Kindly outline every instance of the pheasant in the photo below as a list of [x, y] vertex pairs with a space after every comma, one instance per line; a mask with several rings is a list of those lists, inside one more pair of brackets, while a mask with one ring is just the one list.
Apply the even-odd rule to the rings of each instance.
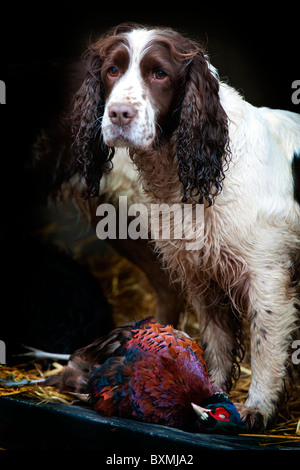
[[225, 394], [221, 392], [211, 383], [201, 348], [184, 333], [174, 329], [171, 325], [164, 326], [156, 322], [151, 318], [117, 328], [107, 335], [97, 340], [88, 346], [75, 351], [71, 356], [68, 363], [60, 375], [46, 379], [46, 385], [54, 385], [62, 391], [66, 391], [89, 395], [89, 399], [93, 408], [102, 415], [111, 416], [111, 415], [179, 428], [186, 431], [225, 434], [234, 434], [245, 432], [246, 428], [233, 404]]

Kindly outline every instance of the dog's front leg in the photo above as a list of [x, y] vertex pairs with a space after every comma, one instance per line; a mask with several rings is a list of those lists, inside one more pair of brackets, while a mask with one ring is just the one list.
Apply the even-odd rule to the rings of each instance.
[[201, 296], [192, 296], [192, 302], [198, 317], [200, 333], [200, 341], [204, 351], [204, 355], [212, 381], [222, 391], [229, 392], [231, 388], [233, 380], [236, 380], [239, 374], [239, 362], [243, 356], [243, 349], [240, 317], [238, 313], [233, 311], [233, 307], [229, 299], [216, 284], [211, 283], [210, 288], [205, 291]]
[[286, 377], [286, 369], [289, 358], [292, 339], [292, 333], [296, 326], [297, 310], [295, 306], [296, 300], [296, 293], [290, 285], [290, 276], [288, 270], [282, 267], [276, 267], [275, 262], [273, 267], [266, 267], [261, 274], [256, 273], [252, 277], [252, 306], [250, 316], [251, 356], [252, 379], [245, 405], [239, 406], [239, 411], [242, 417], [251, 429], [261, 430], [271, 423], [276, 414], [279, 400], [284, 390], [284, 381]]

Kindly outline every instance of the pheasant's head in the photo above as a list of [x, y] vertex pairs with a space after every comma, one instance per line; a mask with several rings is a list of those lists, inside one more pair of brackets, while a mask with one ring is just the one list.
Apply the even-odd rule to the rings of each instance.
[[205, 400], [205, 402], [201, 402], [201, 406], [192, 403], [192, 407], [197, 415], [197, 432], [220, 434], [230, 434], [232, 435], [247, 432], [247, 429], [234, 405], [224, 393], [215, 393], [213, 396]]

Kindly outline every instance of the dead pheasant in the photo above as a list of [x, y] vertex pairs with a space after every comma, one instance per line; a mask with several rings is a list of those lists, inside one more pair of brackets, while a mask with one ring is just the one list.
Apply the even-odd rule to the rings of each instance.
[[185, 334], [169, 326], [164, 326], [149, 318], [144, 320], [115, 329], [109, 334], [72, 354], [66, 367], [60, 375], [47, 379], [46, 384], [56, 386], [62, 391], [66, 391], [89, 395], [90, 402], [95, 410], [102, 415], [108, 416], [112, 415], [179, 428], [187, 431], [232, 434], [245, 431], [245, 427], [233, 403], [211, 383], [203, 357], [201, 348]]

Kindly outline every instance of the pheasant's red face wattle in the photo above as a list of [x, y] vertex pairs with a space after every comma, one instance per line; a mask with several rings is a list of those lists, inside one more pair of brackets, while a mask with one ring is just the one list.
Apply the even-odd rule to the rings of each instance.
[[229, 423], [230, 419], [229, 412], [223, 407], [218, 407], [213, 411], [209, 411], [209, 414], [215, 419], [219, 421], [228, 421]]

